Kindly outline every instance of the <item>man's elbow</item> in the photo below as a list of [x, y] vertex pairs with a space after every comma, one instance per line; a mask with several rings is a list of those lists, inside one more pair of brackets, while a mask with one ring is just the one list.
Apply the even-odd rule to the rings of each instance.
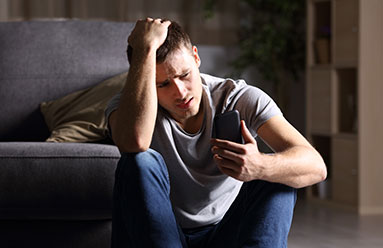
[[301, 177], [302, 180], [296, 185], [292, 186], [296, 188], [301, 188], [313, 185], [321, 182], [327, 179], [327, 168], [325, 163], [323, 159], [320, 155], [319, 153], [315, 152], [313, 157], [311, 157], [308, 167], [310, 168], [310, 172], [308, 175]]
[[112, 140], [122, 153], [136, 153], [143, 152], [149, 149], [151, 142], [152, 137], [147, 135], [146, 136], [144, 132], [140, 132], [133, 128], [126, 128], [126, 124], [118, 125], [116, 118], [119, 117], [115, 114], [110, 116], [109, 120], [111, 131]]
[[326, 180], [327, 176], [327, 168], [325, 163], [322, 157], [318, 154], [317, 165], [316, 164], [317, 170], [317, 174], [316, 172], [317, 178], [317, 183], [321, 182], [325, 180]]
[[319, 174], [320, 178], [320, 181], [322, 181], [326, 180], [328, 172], [327, 174], [327, 168], [324, 162], [322, 162], [321, 169]]
[[113, 138], [114, 141], [116, 145], [121, 153], [135, 153], [144, 152], [148, 150], [150, 146], [151, 141], [148, 140], [144, 138], [138, 137], [127, 137], [125, 138]]

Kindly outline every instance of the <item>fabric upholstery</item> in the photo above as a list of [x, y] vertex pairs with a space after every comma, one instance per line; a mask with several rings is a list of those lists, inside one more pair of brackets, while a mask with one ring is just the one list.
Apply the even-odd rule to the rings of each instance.
[[129, 66], [126, 57], [126, 40], [133, 27], [133, 23], [93, 21], [80, 21], [42, 21], [20, 22], [0, 22], [0, 120], [0, 141], [44, 141], [49, 135], [49, 131], [39, 110], [39, 104], [44, 101], [49, 101], [68, 94], [77, 90], [84, 89], [127, 70]]
[[111, 203], [114, 180], [114, 173], [120, 154], [117, 147], [111, 145], [74, 143], [18, 142], [0, 142], [0, 215], [0, 219], [41, 219], [90, 220], [111, 218]]

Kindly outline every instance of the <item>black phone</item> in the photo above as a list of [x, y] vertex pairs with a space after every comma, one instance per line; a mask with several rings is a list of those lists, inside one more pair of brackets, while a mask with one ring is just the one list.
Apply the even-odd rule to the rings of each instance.
[[242, 133], [241, 135], [240, 117], [239, 113], [237, 110], [233, 110], [223, 113], [219, 114], [215, 116], [214, 121], [215, 137], [219, 139], [227, 140], [243, 144]]

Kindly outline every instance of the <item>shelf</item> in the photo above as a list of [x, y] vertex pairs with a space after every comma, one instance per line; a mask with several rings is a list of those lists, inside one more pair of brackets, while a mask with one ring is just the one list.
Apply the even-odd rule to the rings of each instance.
[[344, 61], [342, 62], [337, 62], [332, 65], [333, 68], [336, 69], [340, 69], [353, 68], [357, 68], [357, 66], [358, 66], [356, 61]]
[[343, 69], [336, 69], [336, 81], [338, 88], [338, 105], [337, 109], [338, 123], [338, 133], [357, 133], [358, 126], [357, 113], [357, 103], [358, 99], [357, 90], [357, 72], [355, 68], [347, 68]]
[[310, 129], [312, 132], [325, 133], [332, 133], [333, 129], [332, 118], [333, 109], [331, 108], [333, 100], [332, 94], [331, 75], [331, 70], [312, 70], [309, 74], [309, 81], [310, 83], [308, 92], [309, 106], [311, 114], [310, 118], [311, 120]]
[[314, 9], [314, 21], [313, 26], [314, 24], [313, 31], [314, 29], [313, 38], [313, 43], [314, 59], [313, 64], [331, 64], [331, 1], [316, 1], [313, 3]]
[[[322, 182], [307, 188], [307, 198], [320, 202], [345, 206], [357, 210], [359, 214], [383, 213], [383, 181], [381, 177], [383, 169], [379, 154], [380, 142], [383, 138], [381, 109], [383, 82], [382, 58], [383, 54], [383, 35], [382, 31], [383, 17], [383, 0], [307, 0], [307, 37], [306, 50], [307, 54], [306, 69], [306, 86], [307, 106], [306, 110], [307, 128], [306, 136], [322, 156], [325, 161], [328, 171], [328, 178]], [[326, 63], [322, 63], [319, 58], [319, 51], [314, 42], [324, 37], [321, 33], [322, 27], [330, 27], [330, 33], [327, 37], [330, 45], [326, 53], [330, 53], [330, 58]]]
[[332, 180], [332, 197], [333, 201], [338, 203], [347, 205], [356, 206], [358, 202], [358, 146], [357, 139], [352, 139], [339, 136], [332, 139], [331, 146], [331, 152], [332, 156], [331, 160], [332, 168], [331, 166]]
[[358, 58], [358, 0], [335, 0], [334, 3], [334, 10], [335, 14], [334, 23], [334, 64], [357, 64]]
[[333, 134], [329, 132], [315, 131], [312, 130], [311, 133], [312, 136], [319, 136], [330, 137], [328, 138], [332, 137]]
[[331, 64], [313, 64], [315, 65], [311, 65], [310, 64], [309, 69], [314, 70], [329, 70], [333, 69], [333, 65]]
[[358, 137], [358, 135], [354, 133], [337, 133], [331, 136], [334, 138], [341, 139], [355, 140], [355, 142], [357, 141]]

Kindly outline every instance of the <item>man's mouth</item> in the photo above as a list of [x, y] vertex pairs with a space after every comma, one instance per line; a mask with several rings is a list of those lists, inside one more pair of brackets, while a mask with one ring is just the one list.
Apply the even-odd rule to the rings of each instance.
[[185, 101], [176, 105], [178, 107], [182, 109], [188, 109], [191, 105], [194, 99], [194, 97], [192, 97], [187, 101]]

